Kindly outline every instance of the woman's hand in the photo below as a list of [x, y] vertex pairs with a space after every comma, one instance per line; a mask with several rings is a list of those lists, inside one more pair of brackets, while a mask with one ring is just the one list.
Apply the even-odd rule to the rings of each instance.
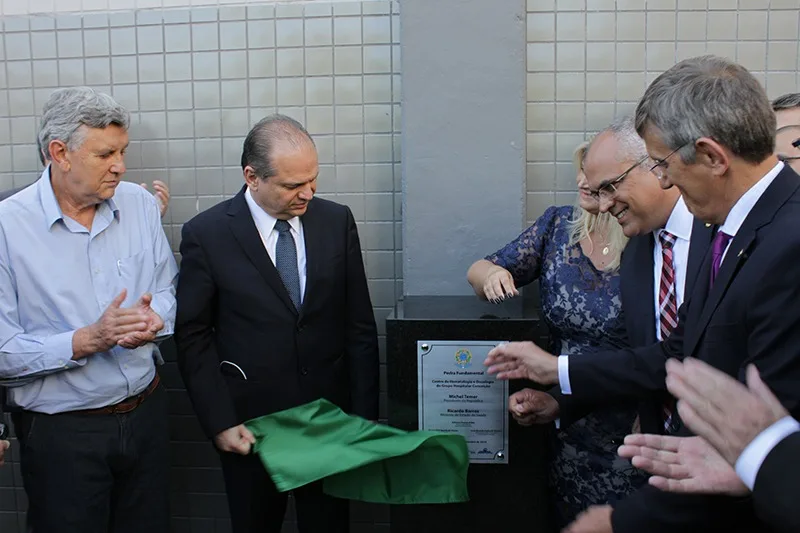
[[513, 278], [509, 271], [497, 265], [493, 265], [487, 269], [483, 284], [483, 292], [487, 300], [494, 303], [500, 303], [506, 299], [520, 295], [514, 284]]

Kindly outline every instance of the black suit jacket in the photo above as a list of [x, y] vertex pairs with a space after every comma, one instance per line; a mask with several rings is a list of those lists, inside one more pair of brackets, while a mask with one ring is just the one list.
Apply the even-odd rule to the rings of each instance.
[[[615, 399], [646, 399], [665, 390], [665, 362], [667, 358], [696, 357], [743, 381], [747, 364], [755, 363], [765, 381], [796, 418], [800, 412], [800, 313], [800, 264], [797, 260], [800, 254], [800, 177], [786, 166], [756, 203], [731, 243], [713, 288], [709, 293], [711, 253], [705, 255], [692, 292], [679, 314], [679, 325], [667, 341], [648, 347], [597, 354], [590, 358], [575, 358], [570, 361], [570, 379], [573, 391], [571, 401], [592, 405]], [[751, 498], [692, 496], [662, 493], [648, 486], [616, 505], [612, 518], [615, 533], [661, 532], [762, 531], [766, 527], [757, 525]], [[678, 435], [691, 434], [684, 428], [679, 428]]]
[[[621, 304], [629, 345], [634, 348], [650, 346], [658, 342], [655, 326], [654, 279], [653, 271], [654, 267], [653, 257], [655, 242], [653, 232], [630, 238], [622, 255], [620, 269]], [[691, 294], [699, 269], [712, 241], [714, 228], [695, 218], [691, 232], [684, 291], [685, 298]], [[662, 407], [665, 393], [657, 393], [651, 398], [641, 399], [638, 408], [642, 432], [663, 434]], [[563, 395], [558, 386], [549, 391], [559, 403], [561, 420], [563, 427], [589, 413], [595, 406], [582, 402], [579, 396]], [[576, 357], [570, 357], [570, 363]]]
[[378, 418], [378, 348], [376, 326], [369, 296], [356, 225], [348, 207], [318, 198], [313, 199], [302, 217], [307, 263], [307, 280], [302, 309], [296, 310], [261, 240], [244, 197], [244, 191], [202, 213], [183, 226], [181, 248], [182, 259], [178, 285], [175, 336], [181, 373], [202, 427], [209, 437], [254, 417], [296, 406], [323, 397], [349, 412], [374, 420]]
[[788, 533], [795, 533], [800, 531], [800, 506], [797, 498], [800, 493], [800, 432], [795, 432], [780, 441], [767, 456], [761, 466], [757, 475], [753, 493], [753, 498], [758, 515], [777, 531]]
[[[653, 232], [630, 239], [621, 259], [620, 278], [622, 309], [630, 344], [633, 348], [650, 346], [658, 342], [655, 324], [655, 303], [653, 299], [655, 292], [653, 271], [654, 267], [653, 255], [655, 244]], [[699, 269], [712, 241], [714, 231], [713, 227], [695, 219], [692, 227], [685, 279], [684, 299], [691, 295]], [[639, 414], [642, 431], [648, 433], [663, 433], [663, 421], [662, 407], [665, 394], [656, 394], [654, 398], [639, 403]]]

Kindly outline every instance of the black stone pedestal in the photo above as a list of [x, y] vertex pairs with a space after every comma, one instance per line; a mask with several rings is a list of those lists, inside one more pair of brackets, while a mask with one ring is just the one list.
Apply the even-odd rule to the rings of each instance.
[[[395, 533], [474, 532], [487, 533], [519, 531], [548, 533], [552, 530], [547, 492], [547, 428], [538, 426], [525, 428], [511, 421], [509, 425], [509, 464], [470, 464], [468, 482], [470, 501], [462, 504], [391, 506], [390, 532]], [[409, 430], [417, 430], [418, 422], [417, 340], [532, 340], [547, 347], [547, 329], [539, 318], [536, 302], [518, 298], [496, 305], [479, 301], [473, 296], [412, 296], [399, 300], [396, 311], [387, 320], [388, 417], [390, 425]], [[511, 381], [511, 393], [531, 384]]]

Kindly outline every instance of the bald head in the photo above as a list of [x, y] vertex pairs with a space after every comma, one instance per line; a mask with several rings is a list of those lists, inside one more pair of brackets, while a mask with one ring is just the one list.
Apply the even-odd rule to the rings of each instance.
[[276, 114], [266, 117], [258, 122], [249, 132], [244, 142], [241, 163], [243, 170], [249, 166], [259, 178], [264, 179], [274, 176], [277, 172], [274, 163], [274, 157], [277, 152], [316, 149], [313, 140], [308, 132], [299, 122], [292, 118], [284, 115]]

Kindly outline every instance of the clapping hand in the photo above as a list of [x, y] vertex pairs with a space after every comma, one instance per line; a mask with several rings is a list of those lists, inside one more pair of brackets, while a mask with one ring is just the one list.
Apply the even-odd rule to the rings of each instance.
[[133, 332], [125, 336], [118, 341], [118, 344], [124, 348], [133, 349], [155, 340], [157, 333], [164, 327], [164, 323], [160, 316], [150, 307], [152, 300], [152, 295], [149, 293], [144, 293], [133, 307], [141, 312], [145, 318], [144, 327], [138, 331]]
[[678, 400], [678, 411], [683, 421], [692, 431], [701, 436], [722, 455], [728, 463], [734, 464], [747, 445], [765, 429], [790, 414], [761, 379], [757, 368], [750, 364], [746, 371], [747, 387], [728, 375], [696, 359], [688, 358], [681, 362], [672, 359], [667, 362], [667, 388]]
[[681, 437], [662, 435], [634, 434], [627, 436], [618, 453], [622, 457], [631, 459], [632, 465], [654, 475], [649, 480], [649, 484], [663, 491], [682, 493], [744, 495], [749, 492], [732, 467], [722, 456], [701, 437]]

